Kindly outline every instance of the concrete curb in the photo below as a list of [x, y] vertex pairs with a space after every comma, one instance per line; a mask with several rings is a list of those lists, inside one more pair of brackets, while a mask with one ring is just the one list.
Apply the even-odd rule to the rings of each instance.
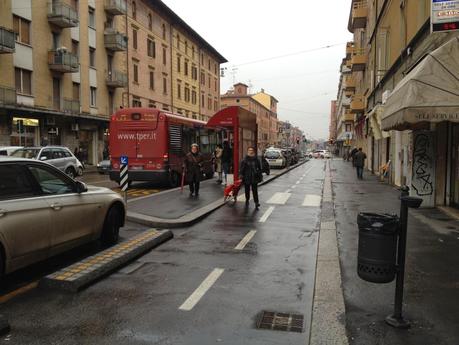
[[[217, 200], [205, 206], [179, 218], [173, 219], [168, 219], [151, 216], [134, 212], [128, 211], [126, 216], [126, 220], [136, 223], [157, 228], [177, 228], [192, 225], [226, 204], [222, 197], [222, 200]], [[272, 181], [309, 161], [304, 160], [295, 165], [290, 167], [281, 173], [276, 175], [269, 175], [269, 177], [258, 185], [262, 186]], [[154, 197], [156, 194], [146, 197]]]
[[76, 292], [105, 276], [116, 269], [148, 251], [173, 238], [173, 233], [168, 230], [159, 231], [153, 230], [147, 230], [136, 236], [76, 263], [51, 274], [41, 279], [39, 287], [44, 288], [48, 288], [72, 292]]

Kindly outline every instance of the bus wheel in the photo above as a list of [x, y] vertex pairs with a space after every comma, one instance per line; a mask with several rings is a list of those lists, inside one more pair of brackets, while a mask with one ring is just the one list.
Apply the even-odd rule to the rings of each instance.
[[173, 171], [171, 171], [169, 177], [169, 183], [170, 187], [179, 187], [180, 185], [180, 176], [177, 172]]

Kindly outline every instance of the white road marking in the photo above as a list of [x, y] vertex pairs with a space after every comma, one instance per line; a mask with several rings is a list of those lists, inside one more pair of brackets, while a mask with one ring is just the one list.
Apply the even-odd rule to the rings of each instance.
[[234, 249], [237, 250], [243, 250], [247, 244], [253, 238], [257, 231], [255, 230], [250, 230], [239, 243]]
[[218, 279], [225, 270], [221, 268], [215, 268], [205, 279], [200, 285], [190, 296], [179, 308], [179, 310], [188, 311], [192, 310], [195, 306]]
[[263, 223], [266, 222], [266, 221], [271, 214], [274, 210], [275, 208], [274, 206], [270, 206], [259, 220], [259, 222]]
[[302, 206], [319, 207], [321, 202], [321, 196], [319, 195], [307, 194], [303, 202]]
[[297, 181], [296, 184], [297, 185], [301, 182], [299, 181]]
[[267, 202], [268, 204], [272, 204], [285, 205], [291, 195], [290, 193], [286, 193], [276, 192]]
[[285, 192], [288, 193], [292, 192], [291, 191], [291, 189], [289, 189]]
[[290, 187], [292, 188], [290, 189], [294, 189], [298, 186], [294, 185]]

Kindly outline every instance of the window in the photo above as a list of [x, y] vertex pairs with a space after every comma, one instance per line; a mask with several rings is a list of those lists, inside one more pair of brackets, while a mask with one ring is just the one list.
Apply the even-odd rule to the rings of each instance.
[[77, 56], [79, 55], [79, 42], [77, 41], [72, 40], [72, 53]]
[[212, 75], [208, 74], [208, 87], [211, 88], [211, 76]]
[[205, 106], [205, 95], [203, 94], [201, 94], [201, 107], [204, 108]]
[[192, 66], [192, 78], [193, 80], [197, 80], [197, 68], [196, 66]]
[[212, 108], [212, 100], [209, 96], [208, 101], [207, 107], [210, 111]]
[[194, 61], [195, 57], [195, 48], [196, 47], [192, 46], [192, 58]]
[[149, 75], [149, 79], [150, 89], [153, 90], [154, 90], [155, 87], [154, 82], [154, 71], [150, 70]]
[[192, 90], [191, 97], [192, 101], [192, 105], [193, 104], [195, 105], [197, 101], [197, 94], [195, 90]]
[[132, 106], [135, 107], [141, 107], [142, 105], [139, 97], [134, 96], [132, 103]]
[[137, 49], [138, 45], [137, 36], [137, 29], [133, 28], [133, 49]]
[[167, 52], [165, 47], [163, 47], [163, 64], [166, 65], [167, 63]]
[[156, 108], [156, 103], [154, 101], [150, 100], [149, 103], [149, 108]]
[[137, 12], [136, 3], [135, 1], [132, 1], [132, 17], [135, 21], [136, 20], [136, 16]]
[[218, 105], [218, 104], [217, 100], [214, 100], [214, 111], [217, 111]]
[[89, 27], [93, 28], [94, 29], [96, 28], [95, 17], [95, 10], [93, 8], [89, 7], [88, 12], [89, 17], [88, 18], [88, 23]]
[[156, 56], [156, 54], [155, 41], [149, 38], [148, 40], [147, 38], [147, 53], [149, 57], [155, 58]]
[[184, 67], [184, 72], [185, 76], [188, 76], [188, 62], [189, 61], [185, 60]]
[[208, 69], [210, 72], [211, 68], [211, 62], [209, 57], [208, 62]]
[[89, 48], [89, 63], [90, 67], [91, 67], [95, 68], [95, 64], [96, 58], [95, 49], [93, 48]]
[[190, 91], [189, 87], [185, 87], [185, 100], [186, 102], [190, 102]]
[[73, 185], [62, 176], [55, 172], [43, 167], [34, 166], [30, 166], [29, 169], [37, 181], [40, 187], [43, 194], [48, 195], [58, 195], [70, 193], [74, 193]]
[[214, 78], [214, 87], [215, 91], [218, 91], [218, 87], [217, 78]]
[[13, 23], [14, 31], [16, 35], [16, 41], [22, 43], [26, 44], [30, 44], [30, 23], [29, 21], [22, 18], [14, 15], [13, 18]]
[[188, 55], [188, 43], [189, 42], [185, 41], [185, 54]]
[[162, 37], [164, 41], [166, 38], [166, 27], [164, 23], [162, 25]]
[[137, 63], [133, 63], [133, 77], [134, 83], [138, 83], [139, 82], [138, 75], [138, 65]]
[[148, 15], [148, 27], [151, 32], [153, 28], [153, 20], [152, 15], [150, 12]]
[[204, 62], [204, 56], [202, 52], [201, 54], [201, 63], [203, 66]]
[[80, 85], [81, 84], [73, 82], [75, 83], [72, 83], [72, 96], [73, 100], [79, 100], [80, 98]]
[[180, 73], [181, 71], [181, 58], [179, 55], [177, 58], [177, 72]]
[[90, 106], [92, 107], [96, 107], [97, 104], [96, 101], [97, 88], [95, 87], [90, 87]]
[[177, 88], [177, 98], [180, 99], [181, 99], [181, 85], [178, 81]]
[[163, 77], [163, 94], [167, 95], [167, 78], [165, 77]]
[[60, 47], [60, 35], [59, 33], [53, 32], [52, 35], [52, 41], [53, 49], [56, 49]]
[[30, 95], [32, 94], [31, 85], [31, 76], [32, 72], [24, 69], [16, 68], [15, 69], [15, 80], [16, 88], [17, 92], [23, 94]]
[[177, 49], [180, 50], [180, 37], [178, 33], [176, 39], [177, 37]]
[[21, 166], [15, 165], [6, 164], [4, 165], [0, 165], [0, 176], [2, 176], [0, 183], [0, 200], [17, 199], [33, 196], [34, 194], [33, 188], [31, 183], [27, 176], [26, 171]]
[[205, 85], [205, 73], [203, 72], [201, 72], [200, 76], [201, 84], [204, 85]]

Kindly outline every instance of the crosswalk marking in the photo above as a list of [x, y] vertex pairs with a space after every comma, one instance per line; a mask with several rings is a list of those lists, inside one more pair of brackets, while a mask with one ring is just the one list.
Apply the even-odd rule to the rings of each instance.
[[215, 268], [206, 278], [199, 286], [190, 296], [179, 308], [179, 310], [188, 311], [192, 310], [195, 306], [218, 279], [225, 270], [221, 268]]
[[286, 193], [276, 192], [267, 202], [268, 204], [272, 204], [285, 205], [291, 195], [290, 193]]
[[307, 194], [303, 202], [302, 206], [315, 207], [319, 207], [321, 203], [321, 196], [319, 195]]

